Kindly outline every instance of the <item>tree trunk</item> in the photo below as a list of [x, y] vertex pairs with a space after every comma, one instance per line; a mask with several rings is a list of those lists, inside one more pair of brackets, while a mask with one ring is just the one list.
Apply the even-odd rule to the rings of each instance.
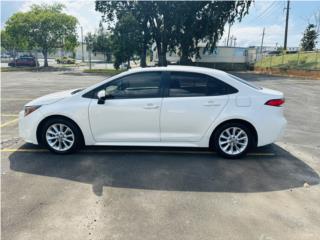
[[188, 55], [187, 57], [182, 51], [182, 54], [180, 58], [180, 62], [179, 60], [180, 65], [186, 65], [191, 62], [190, 61], [188, 58]]
[[183, 44], [181, 44], [181, 55], [179, 63], [181, 65], [190, 65], [192, 62], [190, 58], [190, 53], [188, 48], [189, 47]]
[[166, 53], [167, 47], [162, 43], [157, 43], [158, 60], [158, 65], [161, 66], [166, 66], [167, 64]]
[[144, 43], [143, 46], [140, 58], [140, 65], [141, 67], [145, 67], [147, 66], [146, 63], [146, 58], [147, 48], [147, 44]]
[[161, 53], [159, 55], [159, 66], [167, 66], [166, 51], [162, 49]]
[[44, 49], [42, 53], [43, 53], [44, 59], [44, 67], [48, 67], [48, 61], [47, 57], [49, 56], [47, 56], [48, 54], [48, 53], [46, 49]]
[[132, 68], [130, 66], [130, 56], [127, 61], [127, 69], [128, 69]]

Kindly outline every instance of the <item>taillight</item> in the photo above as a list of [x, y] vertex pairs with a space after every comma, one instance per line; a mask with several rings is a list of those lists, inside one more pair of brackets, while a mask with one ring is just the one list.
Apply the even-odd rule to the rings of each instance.
[[272, 100], [268, 100], [265, 104], [265, 105], [279, 107], [286, 102], [285, 101], [284, 99], [270, 99]]

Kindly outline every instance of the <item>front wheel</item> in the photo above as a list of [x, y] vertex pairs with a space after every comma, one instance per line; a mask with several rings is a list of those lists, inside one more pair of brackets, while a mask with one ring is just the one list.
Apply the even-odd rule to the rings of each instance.
[[81, 134], [79, 129], [73, 122], [63, 119], [49, 119], [44, 125], [42, 132], [42, 141], [48, 149], [52, 152], [60, 154], [66, 154], [74, 152], [80, 148], [81, 144]]
[[224, 157], [229, 158], [239, 158], [245, 155], [250, 148], [253, 144], [253, 136], [250, 130], [246, 125], [239, 123], [228, 123], [223, 125], [215, 132], [214, 139], [214, 147], [218, 154]]

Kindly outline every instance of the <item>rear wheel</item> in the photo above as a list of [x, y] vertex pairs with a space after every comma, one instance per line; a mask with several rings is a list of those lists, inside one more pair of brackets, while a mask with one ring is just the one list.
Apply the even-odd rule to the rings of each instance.
[[82, 145], [82, 136], [80, 131], [78, 127], [71, 121], [64, 119], [55, 118], [57, 119], [49, 119], [43, 126], [41, 135], [42, 143], [51, 151], [55, 153], [62, 154], [66, 154], [74, 152], [79, 149]]
[[245, 155], [250, 148], [253, 144], [254, 139], [252, 134], [250, 130], [246, 125], [239, 123], [231, 123], [233, 122], [222, 125], [215, 133], [213, 141], [214, 147], [218, 154], [224, 157], [229, 158], [239, 158]]

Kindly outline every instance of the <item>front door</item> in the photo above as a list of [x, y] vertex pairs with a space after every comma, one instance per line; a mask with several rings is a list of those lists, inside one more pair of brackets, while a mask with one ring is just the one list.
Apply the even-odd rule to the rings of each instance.
[[161, 72], [146, 72], [128, 75], [104, 85], [103, 87], [111, 98], [106, 100], [104, 104], [98, 104], [96, 99], [92, 100], [89, 107], [89, 116], [92, 133], [97, 142], [131, 142], [136, 141], [140, 142], [151, 141], [160, 141], [160, 111], [162, 102], [161, 91]]

